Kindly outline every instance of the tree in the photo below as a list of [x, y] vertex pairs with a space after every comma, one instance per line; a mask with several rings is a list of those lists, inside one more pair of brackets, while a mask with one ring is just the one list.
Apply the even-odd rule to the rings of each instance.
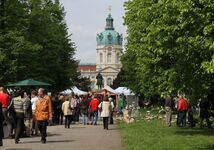
[[0, 15], [1, 28], [0, 29], [0, 61], [1, 65], [0, 72], [0, 84], [5, 85], [6, 83], [19, 80], [21, 77], [23, 78], [27, 77], [31, 70], [28, 65], [30, 65], [32, 60], [32, 58], [34, 58], [36, 51], [40, 49], [40, 47], [38, 44], [34, 44], [26, 40], [25, 35], [27, 24], [28, 12], [27, 14], [26, 7], [26, 3], [25, 1], [19, 2], [21, 1], [8, 0], [6, 1], [2, 0], [0, 4], [1, 4], [0, 9], [1, 14]]
[[74, 44], [70, 41], [69, 36], [67, 32], [67, 28], [64, 19], [64, 11], [59, 2], [54, 3], [50, 0], [46, 0], [36, 1], [32, 0], [30, 4], [31, 12], [29, 20], [30, 24], [28, 32], [28, 39], [34, 43], [39, 43], [43, 47], [38, 54], [37, 60], [35, 61], [39, 62], [36, 71], [35, 77], [39, 78], [52, 84], [54, 89], [58, 90], [62, 90], [71, 86], [74, 82], [72, 79], [76, 76], [77, 64], [73, 57], [75, 53]]
[[85, 77], [81, 77], [78, 79], [78, 83], [77, 81], [76, 86], [81, 90], [85, 91], [89, 91], [92, 89], [90, 87], [91, 83], [90, 79]]
[[[213, 73], [208, 74], [203, 68], [204, 62], [209, 62], [212, 58], [210, 57], [214, 54], [213, 41], [213, 13], [214, 5], [211, 0], [206, 1], [204, 0], [182, 0], [178, 1], [174, 0], [170, 1], [166, 0], [133, 0], [125, 3], [126, 10], [125, 23], [128, 27], [128, 34], [127, 53], [125, 54], [122, 62], [126, 72], [128, 72], [128, 64], [134, 62], [136, 63], [132, 66], [135, 71], [135, 76], [130, 76], [131, 79], [139, 82], [140, 91], [146, 95], [147, 97], [155, 94], [159, 94], [163, 97], [167, 95], [177, 94], [178, 92], [186, 95], [190, 100], [195, 101], [203, 95], [208, 95], [213, 87]], [[130, 54], [135, 56], [135, 60], [128, 58]], [[135, 86], [136, 82], [132, 82], [129, 86]]]
[[63, 90], [73, 85], [77, 76], [77, 61], [73, 57], [75, 53], [74, 43], [70, 39], [70, 35], [68, 35], [67, 28], [64, 18], [65, 14], [63, 9], [58, 0], [53, 1], [51, 0], [21, 0], [23, 1], [15, 0], [1, 0], [0, 14], [1, 16], [0, 20], [1, 24], [0, 33], [0, 61], [2, 65], [0, 74], [1, 84], [5, 84], [9, 82], [21, 80], [28, 78], [33, 78], [37, 80], [41, 80], [52, 84], [52, 90], [59, 91]]

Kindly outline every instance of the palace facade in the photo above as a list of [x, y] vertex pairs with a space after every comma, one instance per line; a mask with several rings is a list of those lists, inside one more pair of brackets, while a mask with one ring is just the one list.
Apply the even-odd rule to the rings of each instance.
[[122, 34], [119, 34], [115, 29], [113, 25], [113, 23], [114, 19], [112, 17], [110, 13], [106, 19], [106, 23], [105, 30], [97, 35], [96, 39], [97, 43], [96, 54], [96, 64], [80, 64], [78, 68], [81, 73], [81, 76], [85, 77], [90, 78], [91, 82], [91, 87], [92, 89], [96, 89], [98, 88], [96, 84], [96, 77], [99, 72], [100, 72], [103, 77], [103, 82], [104, 86], [113, 84], [113, 81], [117, 76], [122, 66], [120, 59], [123, 53], [123, 44], [122, 46], [123, 39]]

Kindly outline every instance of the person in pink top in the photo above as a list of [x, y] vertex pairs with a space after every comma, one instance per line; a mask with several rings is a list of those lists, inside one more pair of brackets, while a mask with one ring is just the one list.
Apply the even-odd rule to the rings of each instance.
[[97, 125], [98, 115], [98, 107], [100, 102], [99, 101], [97, 98], [96, 94], [95, 96], [93, 96], [91, 101], [90, 104], [90, 108], [92, 112], [92, 120], [91, 125], [94, 125], [92, 124]]

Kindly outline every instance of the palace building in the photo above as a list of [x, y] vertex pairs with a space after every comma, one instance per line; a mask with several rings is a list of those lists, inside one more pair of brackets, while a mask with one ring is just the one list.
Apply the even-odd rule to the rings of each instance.
[[97, 43], [96, 54], [96, 64], [80, 64], [79, 67], [79, 71], [81, 72], [81, 76], [90, 78], [91, 82], [91, 88], [93, 89], [97, 89], [96, 81], [96, 77], [99, 72], [100, 72], [103, 77], [103, 82], [104, 86], [113, 84], [113, 81], [117, 76], [122, 66], [120, 59], [123, 53], [123, 44], [122, 46], [123, 39], [122, 34], [119, 34], [115, 29], [113, 25], [113, 23], [114, 19], [112, 17], [110, 12], [108, 16], [106, 19], [106, 23], [105, 30], [97, 35], [96, 39]]

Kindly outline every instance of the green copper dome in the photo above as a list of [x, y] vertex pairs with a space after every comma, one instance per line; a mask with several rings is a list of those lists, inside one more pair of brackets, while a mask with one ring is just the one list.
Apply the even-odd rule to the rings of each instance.
[[106, 19], [106, 24], [105, 31], [104, 31], [97, 35], [97, 45], [122, 45], [122, 39], [123, 41], [122, 34], [120, 34], [114, 30], [113, 23], [113, 17], [112, 19], [111, 15], [110, 13]]

